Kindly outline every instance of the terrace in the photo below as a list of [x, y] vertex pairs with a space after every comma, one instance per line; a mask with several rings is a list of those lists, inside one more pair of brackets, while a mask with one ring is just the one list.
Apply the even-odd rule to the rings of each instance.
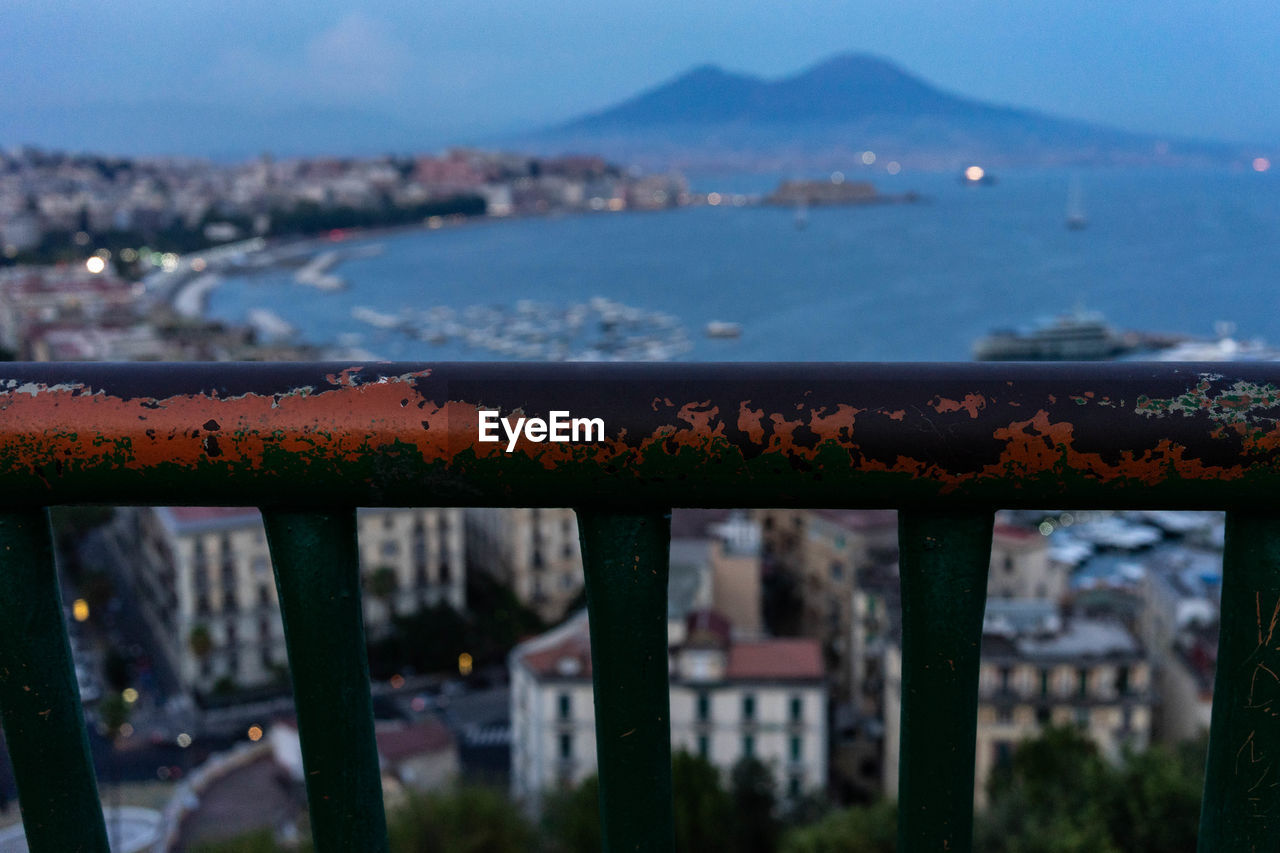
[[[1280, 786], [1273, 777], [1280, 739], [1273, 702], [1280, 688], [1280, 515], [1267, 500], [1280, 484], [1280, 368], [1266, 364], [1210, 366], [1130, 363], [1089, 365], [801, 364], [519, 364], [11, 364], [0, 367], [0, 702], [32, 851], [106, 851], [108, 846], [62, 614], [45, 507], [72, 504], [259, 506], [266, 524], [286, 635], [317, 851], [386, 851], [387, 845], [361, 618], [354, 512], [357, 506], [578, 506], [589, 605], [603, 831], [607, 850], [669, 850], [673, 845], [667, 655], [667, 581], [671, 507], [898, 508], [903, 611], [903, 684], [899, 850], [971, 849], [978, 666], [994, 510], [1035, 507], [1213, 509], [1228, 512], [1219, 661], [1200, 837], [1201, 850], [1274, 848], [1280, 835]], [[480, 442], [479, 410], [548, 420], [556, 410], [604, 421], [603, 441]]]

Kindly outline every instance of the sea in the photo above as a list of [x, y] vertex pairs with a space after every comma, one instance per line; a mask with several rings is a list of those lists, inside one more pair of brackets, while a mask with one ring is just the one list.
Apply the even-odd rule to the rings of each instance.
[[[1117, 169], [1005, 171], [991, 185], [964, 185], [954, 173], [849, 174], [848, 180], [872, 179], [882, 193], [919, 192], [917, 203], [809, 209], [802, 221], [794, 209], [732, 204], [733, 195], [766, 193], [781, 179], [819, 175], [693, 175], [694, 191], [722, 193], [724, 203], [651, 212], [605, 212], [485, 221], [378, 236], [341, 245], [378, 245], [377, 254], [351, 258], [330, 270], [348, 283], [343, 290], [321, 291], [295, 282], [292, 268], [227, 278], [208, 298], [207, 314], [234, 323], [245, 323], [254, 309], [269, 309], [295, 327], [296, 340], [321, 345], [343, 344], [391, 360], [495, 360], [513, 357], [454, 337], [427, 339], [353, 318], [353, 310], [403, 317], [446, 308], [455, 315], [487, 310], [492, 318], [532, 302], [553, 316], [600, 299], [669, 319], [685, 334], [677, 361], [967, 361], [975, 340], [993, 329], [1026, 327], [1078, 309], [1099, 312], [1116, 328], [1204, 337], [1230, 330], [1236, 338], [1280, 344], [1280, 172]], [[1066, 228], [1069, 198], [1074, 194], [1089, 223], [1080, 231]], [[738, 323], [740, 337], [708, 337], [707, 323]]]

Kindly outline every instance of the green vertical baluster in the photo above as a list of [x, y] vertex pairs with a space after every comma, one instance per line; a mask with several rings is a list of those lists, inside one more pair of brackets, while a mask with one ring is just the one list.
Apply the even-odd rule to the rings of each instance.
[[670, 535], [670, 512], [627, 514], [578, 509], [589, 613], [603, 847], [604, 851], [670, 851], [674, 847], [668, 671], [667, 611]]
[[354, 510], [293, 512], [262, 510], [275, 573], [289, 659], [304, 766], [314, 847], [320, 853], [387, 852], [388, 842], [374, 729], [361, 601], [361, 586]]
[[1246, 513], [1228, 513], [1222, 587], [1220, 632], [1207, 769], [1198, 845], [1200, 851], [1271, 851], [1280, 849], [1280, 514]]
[[972, 850], [977, 696], [981, 638], [993, 526], [993, 512], [901, 512], [899, 523], [902, 606], [902, 696], [899, 777], [899, 853]]
[[0, 513], [0, 706], [7, 743], [19, 790], [19, 798], [28, 845], [32, 853], [109, 850], [73, 663], [66, 634], [46, 510]]

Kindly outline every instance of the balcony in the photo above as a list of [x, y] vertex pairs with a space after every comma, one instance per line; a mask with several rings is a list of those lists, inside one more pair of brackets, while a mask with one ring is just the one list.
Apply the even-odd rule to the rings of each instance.
[[[1004, 507], [1219, 509], [1228, 512], [1219, 662], [1200, 840], [1202, 850], [1272, 849], [1280, 839], [1280, 786], [1273, 783], [1280, 736], [1272, 701], [1280, 683], [1280, 511], [1272, 504], [1280, 479], [1280, 365], [1086, 365], [531, 365], [482, 364], [0, 365], [0, 699], [31, 850], [106, 851], [107, 844], [58, 594], [45, 507], [64, 504], [257, 505], [266, 525], [292, 675], [315, 844], [318, 851], [379, 851], [387, 847], [363, 639], [355, 516], [356, 506], [574, 506], [578, 508], [590, 614], [602, 817], [607, 849], [666, 850], [672, 846], [666, 591], [670, 507], [887, 507], [900, 509], [903, 633], [900, 851], [970, 850], [979, 653], [994, 510]], [[605, 421], [603, 439], [567, 443], [478, 441], [478, 410], [547, 418], [555, 410]]]

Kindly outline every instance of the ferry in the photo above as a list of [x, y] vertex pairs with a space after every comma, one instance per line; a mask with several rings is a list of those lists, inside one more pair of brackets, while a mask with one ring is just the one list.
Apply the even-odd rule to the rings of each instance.
[[1141, 335], [1119, 332], [1107, 324], [1099, 313], [1078, 311], [1072, 314], [1060, 316], [1027, 332], [1006, 329], [996, 330], [976, 342], [973, 351], [974, 358], [979, 361], [1100, 360], [1113, 358], [1151, 346], [1151, 340]]

